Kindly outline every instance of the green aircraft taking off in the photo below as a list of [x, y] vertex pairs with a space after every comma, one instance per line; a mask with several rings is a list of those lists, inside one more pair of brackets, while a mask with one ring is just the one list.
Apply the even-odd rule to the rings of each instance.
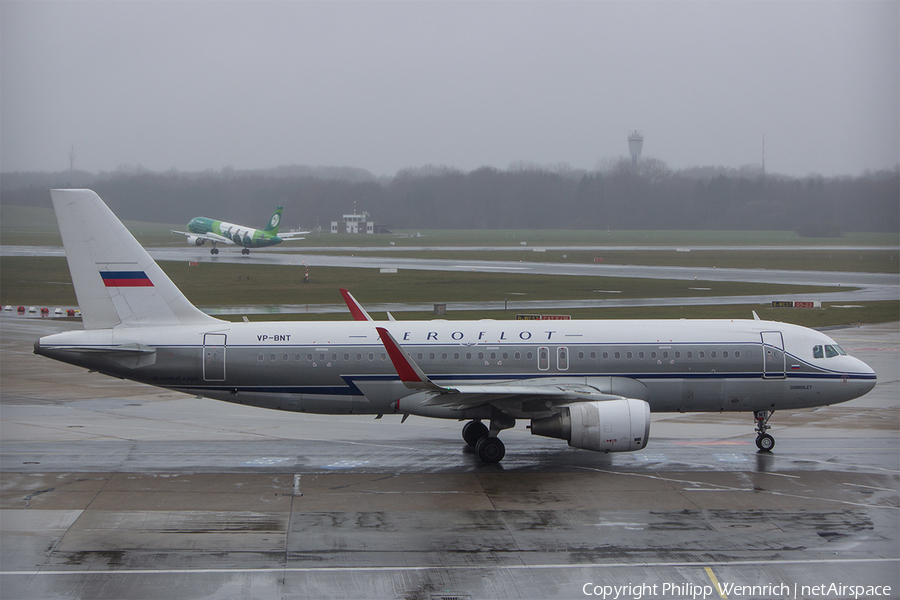
[[251, 248], [265, 247], [303, 238], [299, 236], [310, 232], [306, 231], [284, 233], [279, 236], [278, 232], [283, 206], [278, 206], [266, 226], [261, 230], [203, 217], [195, 217], [187, 225], [188, 232], [171, 231], [186, 236], [187, 244], [198, 246], [204, 245], [208, 241], [212, 242], [211, 254], [218, 254], [217, 243], [242, 246], [242, 254], [249, 254]]

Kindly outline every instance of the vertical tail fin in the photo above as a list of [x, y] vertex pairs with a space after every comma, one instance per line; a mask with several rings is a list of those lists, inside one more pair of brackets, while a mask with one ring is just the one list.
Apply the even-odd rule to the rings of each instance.
[[269, 221], [267, 225], [263, 228], [263, 232], [269, 234], [273, 235], [277, 235], [281, 219], [283, 207], [282, 206], [278, 206]]
[[85, 189], [51, 190], [51, 197], [67, 257], [70, 272], [84, 323], [85, 329], [101, 329], [117, 326], [182, 325], [221, 322], [194, 307], [94, 191]]

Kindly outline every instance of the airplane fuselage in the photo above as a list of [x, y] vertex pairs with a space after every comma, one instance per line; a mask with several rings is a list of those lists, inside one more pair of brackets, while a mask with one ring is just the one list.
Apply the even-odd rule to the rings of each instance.
[[[427, 321], [382, 323], [414, 361], [439, 385], [522, 383], [594, 390], [598, 393], [646, 400], [652, 412], [693, 411], [767, 411], [813, 407], [845, 401], [866, 394], [876, 383], [874, 372], [860, 360], [825, 348], [840, 348], [826, 335], [799, 326], [755, 320], [662, 320], [658, 321]], [[490, 407], [454, 408], [422, 404], [423, 393], [408, 389], [401, 383], [372, 322], [313, 322], [223, 323], [219, 325], [129, 328], [67, 332], [41, 338], [35, 345], [36, 353], [134, 381], [231, 402], [294, 411], [336, 414], [370, 414], [399, 413], [458, 419], [490, 417]], [[553, 414], [551, 403], [543, 406], [536, 400], [510, 401], [503, 410], [515, 418], [539, 418]]]
[[221, 237], [223, 243], [229, 242], [242, 247], [253, 248], [270, 246], [280, 244], [283, 240], [276, 235], [270, 235], [257, 229], [202, 217], [196, 217], [186, 225], [189, 232], [200, 235], [212, 234]]

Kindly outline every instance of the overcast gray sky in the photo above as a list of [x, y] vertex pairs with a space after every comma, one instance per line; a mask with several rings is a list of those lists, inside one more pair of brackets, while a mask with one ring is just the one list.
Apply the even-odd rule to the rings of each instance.
[[760, 164], [764, 134], [767, 171], [795, 175], [854, 175], [900, 164], [900, 2], [841, 1], [837, 2], [221, 2], [24, 2], [1, 0], [0, 13], [0, 170], [68, 170], [68, 152], [74, 144], [79, 169], [97, 171], [138, 164], [152, 170], [249, 169], [295, 164], [362, 167], [378, 175], [392, 175], [403, 167], [435, 164], [470, 170], [486, 165], [504, 169], [517, 160], [594, 169], [601, 159], [628, 155], [627, 134], [635, 128], [644, 131], [644, 155], [659, 158], [673, 167]]

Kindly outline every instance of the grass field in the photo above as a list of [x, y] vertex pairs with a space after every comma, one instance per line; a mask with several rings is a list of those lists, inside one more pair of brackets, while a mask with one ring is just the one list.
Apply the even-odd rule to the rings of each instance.
[[[790, 323], [815, 328], [850, 326], [865, 323], [880, 323], [897, 321], [900, 317], [900, 301], [884, 301], [880, 302], [866, 302], [855, 308], [838, 308], [831, 305], [839, 303], [824, 303], [822, 309], [773, 309], [769, 305], [749, 304], [710, 306], [659, 307], [637, 307], [549, 310], [518, 310], [511, 308], [507, 311], [470, 311], [450, 312], [438, 318], [449, 320], [475, 320], [479, 319], [514, 320], [517, 313], [530, 314], [565, 314], [574, 319], [750, 319], [754, 310], [761, 319]], [[256, 314], [246, 315], [252, 321], [300, 320], [304, 321], [351, 320], [349, 313], [335, 314]], [[429, 320], [437, 318], [432, 312], [401, 312], [393, 315], [398, 321], [411, 320]], [[376, 321], [387, 321], [385, 313], [369, 312]], [[240, 321], [244, 315], [227, 315], [218, 317], [233, 321]]]
[[[311, 283], [301, 283], [305, 271], [299, 266], [200, 263], [197, 267], [183, 263], [165, 262], [160, 265], [191, 301], [200, 307], [242, 306], [273, 305], [342, 304], [339, 287], [349, 288], [360, 302], [366, 305], [395, 302], [408, 303], [496, 302], [508, 299], [513, 308], [508, 311], [459, 312], [446, 315], [448, 319], [515, 318], [515, 312], [535, 312], [515, 309], [516, 302], [522, 300], [550, 300], [710, 296], [782, 293], [809, 293], [834, 291], [829, 287], [786, 286], [730, 282], [715, 282], [485, 273], [412, 271], [384, 275], [373, 269], [311, 268]], [[813, 326], [823, 326], [862, 322], [881, 322], [900, 319], [900, 303], [894, 302], [870, 302], [859, 308], [828, 308], [821, 310], [786, 310], [757, 305], [613, 308], [565, 310], [574, 318], [748, 318], [754, 309], [763, 317]], [[77, 304], [64, 258], [3, 257], [0, 262], [0, 299], [4, 305], [64, 306]], [[253, 319], [320, 319], [349, 318], [349, 314], [335, 315], [255, 315]], [[398, 319], [434, 318], [433, 313], [402, 313], [396, 315]], [[548, 314], [561, 311], [543, 310]]]
[[[422, 236], [309, 234], [308, 239], [291, 245], [299, 253], [312, 246], [359, 246], [369, 255], [396, 254], [396, 248], [438, 246], [525, 246], [525, 250], [403, 251], [402, 257], [586, 263], [649, 265], [699, 267], [845, 271], [900, 273], [900, 252], [896, 249], [845, 250], [843, 246], [898, 246], [897, 234], [851, 234], [829, 239], [801, 238], [794, 232], [698, 231], [476, 231], [421, 231]], [[527, 300], [717, 296], [777, 293], [826, 293], [834, 288], [693, 281], [410, 271], [382, 275], [375, 270], [312, 267], [310, 284], [303, 284], [301, 267], [202, 263], [198, 266], [169, 262], [160, 264], [191, 301], [201, 307], [268, 305], [341, 304], [338, 288], [349, 288], [363, 304], [399, 302], [408, 303], [487, 302]], [[896, 301], [864, 303], [862, 308], [830, 308], [827, 301], [823, 310], [785, 310], [756, 305], [583, 309], [566, 312], [577, 318], [745, 318], [755, 309], [762, 317], [814, 326], [890, 321], [900, 319], [900, 298]], [[35, 306], [75, 305], [76, 301], [64, 258], [0, 257], [0, 300], [4, 304]], [[0, 205], [0, 243], [14, 245], [61, 245], [56, 223], [52, 210]], [[589, 250], [533, 252], [534, 247], [563, 245], [768, 246], [794, 246], [798, 250], [693, 250], [687, 253], [668, 250]], [[126, 225], [145, 246], [184, 245], [183, 239], [168, 230], [183, 226], [126, 221]], [[447, 318], [515, 318], [512, 311], [450, 313]], [[253, 318], [286, 318], [333, 319], [336, 315], [258, 315]], [[434, 318], [433, 314], [398, 313], [397, 318]], [[825, 250], [803, 249], [812, 246], [834, 246]]]

